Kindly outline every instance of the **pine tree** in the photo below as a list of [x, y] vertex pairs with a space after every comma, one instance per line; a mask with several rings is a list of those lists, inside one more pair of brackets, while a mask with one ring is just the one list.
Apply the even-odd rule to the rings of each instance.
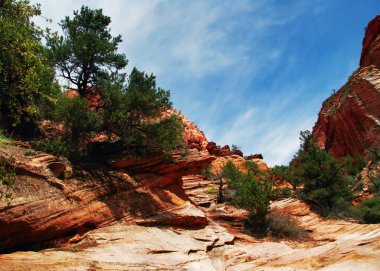
[[61, 21], [61, 25], [64, 35], [59, 37], [57, 36], [51, 37], [48, 41], [48, 45], [56, 62], [56, 65], [62, 77], [70, 82], [78, 92], [82, 98], [91, 90], [97, 87], [97, 83], [101, 77], [107, 75], [111, 72], [116, 72], [128, 65], [125, 55], [117, 52], [119, 44], [122, 40], [120, 35], [113, 37], [110, 32], [109, 24], [111, 23], [111, 18], [103, 14], [102, 9], [93, 10], [83, 5], [80, 11], [74, 11], [74, 18], [67, 17]]

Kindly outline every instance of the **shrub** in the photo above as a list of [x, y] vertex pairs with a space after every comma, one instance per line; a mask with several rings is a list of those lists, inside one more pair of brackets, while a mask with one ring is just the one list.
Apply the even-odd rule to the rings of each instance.
[[298, 177], [293, 170], [289, 166], [281, 165], [276, 165], [271, 169], [269, 174], [270, 174], [271, 179], [277, 179], [279, 178], [282, 182], [286, 181], [290, 183], [295, 191], [297, 190], [297, 185], [298, 187], [301, 183], [300, 179]]
[[257, 170], [257, 165], [253, 162], [247, 163], [248, 172], [246, 173], [239, 171], [235, 165], [229, 160], [223, 168], [224, 177], [229, 180], [229, 187], [235, 190], [236, 194], [232, 200], [233, 203], [238, 206], [249, 211], [249, 225], [253, 227], [257, 231], [261, 231], [265, 230], [266, 224], [266, 216], [269, 210], [270, 199], [272, 188], [267, 178]]
[[276, 211], [272, 211], [268, 216], [268, 231], [270, 235], [276, 238], [281, 238], [300, 239], [304, 239], [308, 237], [308, 233], [300, 227], [296, 220], [292, 218], [290, 214]]
[[380, 197], [377, 197], [370, 199], [363, 202], [356, 210], [359, 217], [366, 223], [380, 223]]
[[212, 178], [213, 175], [211, 171], [211, 166], [209, 165], [207, 165], [203, 170], [201, 173], [201, 175], [202, 175], [204, 179], [208, 179]]
[[62, 97], [59, 101], [57, 108], [58, 116], [58, 120], [63, 121], [70, 130], [71, 132], [71, 139], [73, 143], [77, 145], [80, 139], [88, 133], [97, 130], [100, 126], [101, 121], [100, 114], [94, 110], [89, 107], [88, 101], [84, 98], [77, 96], [79, 97], [70, 98]]
[[39, 141], [33, 142], [31, 143], [32, 148], [38, 151], [40, 151], [52, 154], [56, 156], [61, 156], [66, 157], [68, 156], [70, 151], [70, 147], [67, 142], [59, 140], [44, 139]]
[[217, 189], [213, 186], [212, 186], [208, 187], [208, 188], [205, 192], [205, 193], [210, 194], [217, 194]]
[[36, 152], [32, 151], [25, 151], [24, 154], [24, 156], [35, 156], [36, 154]]
[[0, 129], [0, 148], [2, 144], [6, 141], [12, 140], [8, 137], [8, 136], [6, 132], [5, 131]]
[[273, 200], [275, 199], [288, 198], [292, 197], [292, 193], [290, 188], [286, 187], [284, 188], [275, 188], [272, 190], [271, 199]]
[[12, 197], [11, 188], [14, 184], [16, 175], [14, 169], [2, 160], [0, 162], [0, 200], [5, 200], [7, 204], [8, 205], [9, 205]]
[[232, 143], [231, 150], [232, 152], [241, 150], [241, 147], [237, 145], [233, 144]]

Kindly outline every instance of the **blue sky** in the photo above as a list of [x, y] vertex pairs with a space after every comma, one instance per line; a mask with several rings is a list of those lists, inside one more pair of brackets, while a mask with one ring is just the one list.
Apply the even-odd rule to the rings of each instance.
[[[327, 1], [317, 0], [274, 1], [260, 0], [252, 1], [190, 0], [159, 0], [155, 1], [139, 0], [104, 0], [82, 1], [74, 0], [60, 1], [36, 0], [32, 3], [41, 3], [43, 15], [54, 20], [48, 26], [57, 31], [57, 23], [67, 15], [72, 16], [72, 11], [79, 9], [82, 4], [94, 8], [102, 8], [105, 14], [112, 17], [111, 27], [113, 34], [122, 34], [123, 42], [119, 50], [126, 54], [129, 61], [128, 71], [134, 67], [156, 75], [159, 87], [170, 89], [175, 108], [180, 110], [204, 131], [208, 139], [220, 145], [233, 144], [240, 146], [245, 154], [262, 153], [269, 165], [287, 164], [299, 146], [299, 134], [300, 130], [312, 129], [323, 101], [331, 94], [333, 89], [339, 89], [359, 64], [364, 28], [375, 15], [380, 14], [380, 2], [373, 0], [331, 0]], [[37, 21], [43, 26], [48, 24], [42, 20]]]

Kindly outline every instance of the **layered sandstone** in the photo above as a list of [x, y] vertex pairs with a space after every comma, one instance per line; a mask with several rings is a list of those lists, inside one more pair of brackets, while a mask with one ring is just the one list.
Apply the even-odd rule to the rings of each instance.
[[39, 246], [63, 238], [68, 238], [74, 234], [84, 232], [120, 221], [133, 222], [142, 225], [170, 225], [192, 227], [207, 224], [207, 220], [202, 212], [189, 202], [188, 198], [181, 188], [181, 176], [193, 173], [206, 164], [210, 162], [210, 157], [193, 150], [186, 158], [179, 155], [172, 157], [170, 161], [157, 157], [148, 158], [141, 160], [123, 155], [123, 160], [110, 162], [111, 167], [105, 164], [94, 161], [88, 161], [72, 166], [66, 161], [41, 152], [26, 156], [26, 151], [30, 151], [27, 144], [14, 142], [4, 143], [0, 151], [0, 159], [16, 170], [16, 180], [12, 191], [12, 198], [9, 206], [2, 200], [0, 207], [0, 250], [19, 249]]
[[[299, 270], [303, 271], [318, 270], [359, 270], [376, 271], [380, 263], [380, 229], [378, 225], [364, 225], [336, 220], [326, 220], [313, 213], [307, 205], [291, 198], [272, 203], [272, 208], [279, 212], [283, 211], [288, 212], [310, 233], [309, 239], [302, 242], [290, 241], [279, 241], [267, 239], [256, 239], [243, 234], [237, 235], [237, 239], [223, 227], [213, 222], [201, 229], [180, 229], [153, 227], [149, 227], [119, 223], [91, 231], [79, 238], [72, 238], [68, 244], [52, 249], [47, 249], [36, 252], [20, 252], [0, 255], [0, 270], [98, 270], [190, 270], [195, 271], [212, 270], [216, 271], [223, 270], [255, 270], [276, 271]], [[224, 208], [226, 216], [230, 213], [228, 209]], [[233, 214], [238, 215], [234, 209]]]
[[339, 158], [346, 155], [357, 156], [363, 156], [367, 154], [367, 150], [375, 146], [380, 145], [380, 46], [380, 16], [378, 16], [369, 23], [363, 42], [363, 46], [359, 69], [352, 74], [346, 84], [324, 102], [313, 130], [313, 135], [317, 137], [319, 146], [329, 151], [335, 156]]

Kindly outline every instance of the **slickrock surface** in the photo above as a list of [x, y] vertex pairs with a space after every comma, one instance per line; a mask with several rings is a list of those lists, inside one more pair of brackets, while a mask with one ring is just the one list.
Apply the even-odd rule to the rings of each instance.
[[380, 262], [380, 225], [365, 225], [336, 220], [330, 220], [322, 219], [314, 213], [310, 211], [309, 207], [305, 204], [293, 199], [287, 199], [273, 203], [271, 207], [280, 210], [290, 211], [292, 214], [306, 230], [310, 231], [310, 240], [303, 242], [271, 242], [265, 241], [251, 244], [247, 243], [237, 243], [233, 246], [226, 247], [222, 255], [226, 259], [227, 270], [260, 270], [264, 271], [274, 270], [278, 271], [303, 270], [327, 270], [332, 271], [361, 270], [372, 271], [379, 270]]
[[273, 203], [272, 209], [290, 211], [303, 227], [311, 232], [309, 240], [303, 242], [287, 241], [278, 242], [267, 239], [257, 239], [247, 236], [243, 239], [242, 235], [234, 242], [234, 236], [223, 228], [212, 221], [208, 226], [198, 229], [183, 229], [163, 227], [149, 227], [124, 224], [120, 223], [91, 231], [83, 236], [76, 236], [71, 239], [71, 243], [55, 249], [47, 249], [37, 252], [18, 252], [0, 255], [0, 270], [128, 270], [266, 270], [286, 271], [295, 270], [324, 270], [335, 271], [357, 270], [376, 271], [380, 265], [380, 225], [363, 225], [336, 220], [324, 220], [309, 210], [308, 206], [294, 199], [287, 199]]
[[342, 157], [348, 154], [352, 156], [365, 155], [367, 149], [380, 145], [380, 38], [380, 16], [376, 16], [369, 24], [363, 42], [363, 46], [359, 69], [353, 73], [346, 84], [324, 102], [317, 121], [313, 130], [313, 135], [318, 138], [318, 144], [323, 148], [332, 152], [333, 156]]
[[85, 236], [83, 240], [78, 243], [68, 245], [60, 249], [50, 249], [39, 252], [21, 252], [5, 255], [0, 255], [0, 270], [33, 270], [37, 271], [54, 270], [68, 271], [73, 270], [220, 270], [215, 268], [212, 260], [208, 255], [208, 251], [212, 248], [222, 246], [233, 241], [234, 237], [223, 228], [215, 224], [196, 230], [175, 229], [117, 224], [92, 231]]

